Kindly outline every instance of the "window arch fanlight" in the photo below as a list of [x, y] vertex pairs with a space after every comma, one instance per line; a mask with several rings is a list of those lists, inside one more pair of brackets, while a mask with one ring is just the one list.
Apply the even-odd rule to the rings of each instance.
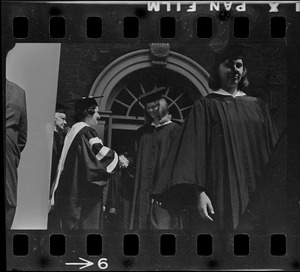
[[[134, 82], [136, 77], [141, 75], [143, 71], [151, 70], [147, 75], [157, 72], [158, 78], [160, 73], [167, 70], [171, 73], [176, 74], [173, 78], [184, 80], [187, 84], [191, 84], [193, 88], [186, 88], [196, 90], [197, 94], [188, 94], [193, 98], [207, 95], [210, 91], [208, 84], [208, 80], [209, 74], [199, 64], [187, 57], [178, 53], [170, 51], [167, 60], [167, 64], [162, 68], [153, 68], [152, 61], [149, 49], [135, 51], [125, 55], [115, 60], [102, 71], [95, 81], [90, 91], [89, 95], [94, 96], [103, 95], [99, 105], [100, 110], [112, 110], [112, 107], [120, 106], [117, 111], [123, 108], [122, 115], [129, 116], [141, 116], [143, 107], [136, 98], [140, 94], [151, 90], [140, 84], [139, 89], [139, 93], [121, 83], [127, 78], [127, 82]], [[185, 110], [189, 109], [190, 105], [178, 105], [177, 101], [187, 94], [179, 90], [170, 90], [170, 86], [166, 86], [166, 92], [165, 94], [170, 108], [175, 113], [176, 119], [183, 120]], [[131, 96], [131, 101], [125, 100], [119, 94], [122, 89], [123, 95]]]
[[165, 98], [167, 101], [169, 106], [169, 110], [172, 115], [172, 119], [180, 122], [184, 120], [188, 114], [189, 110], [192, 106], [195, 99], [199, 98], [201, 95], [198, 90], [188, 79], [174, 71], [154, 67], [144, 68], [133, 72], [123, 78], [115, 87], [112, 96], [114, 98], [110, 109], [115, 117], [125, 116], [129, 119], [144, 118], [144, 106], [139, 102], [138, 97], [142, 94], [146, 93], [158, 87], [164, 87], [165, 89], [163, 93]]

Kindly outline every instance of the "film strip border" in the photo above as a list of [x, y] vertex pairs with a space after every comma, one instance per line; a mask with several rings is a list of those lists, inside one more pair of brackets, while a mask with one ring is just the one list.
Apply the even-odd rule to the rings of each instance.
[[[62, 39], [66, 37], [66, 25], [67, 23], [65, 17], [59, 16], [51, 16], [49, 19], [49, 38], [58, 39]], [[85, 34], [87, 39], [100, 39], [103, 34], [103, 19], [100, 17], [86, 17], [85, 28], [86, 32]], [[160, 38], [165, 38], [172, 39], [176, 37], [177, 22], [175, 17], [161, 17], [158, 24], [159, 34]], [[140, 21], [139, 17], [124, 17], [122, 23], [123, 30], [122, 33], [122, 37], [127, 39], [138, 38], [140, 33]], [[195, 23], [196, 25], [196, 34], [198, 38], [210, 39], [213, 35], [213, 29], [216, 29], [216, 26], [213, 26], [213, 18], [204, 16], [202, 17], [198, 17]], [[13, 37], [19, 39], [25, 39], [29, 38], [29, 24], [33, 23], [26, 17], [19, 17], [13, 17]], [[245, 39], [249, 37], [250, 33], [249, 17], [235, 17], [233, 23], [233, 37], [240, 39]], [[272, 38], [285, 38], [287, 26], [286, 18], [281, 16], [270, 17], [270, 34]], [[221, 16], [227, 16], [224, 12]]]
[[31, 270], [67, 269], [71, 266], [78, 269], [88, 263], [93, 263], [93, 268], [97, 270], [116, 269], [151, 269], [164, 269], [168, 268], [179, 269], [257, 269], [278, 269], [299, 270], [300, 262], [296, 257], [297, 246], [300, 241], [299, 238], [282, 234], [272, 234], [255, 236], [242, 233], [238, 234], [229, 234], [225, 236], [220, 235], [183, 233], [179, 234], [164, 233], [152, 234], [123, 234], [117, 233], [113, 235], [92, 233], [56, 234], [51, 234], [41, 231], [32, 235], [29, 231], [29, 234], [20, 233], [10, 236], [7, 240], [7, 244], [11, 246], [12, 253], [9, 262], [9, 268], [23, 267], [27, 263]]
[[[78, 2], [47, 2], [8, 2], [3, 5], [7, 11], [3, 15], [5, 22], [5, 34], [16, 39], [17, 43], [30, 41], [37, 42], [49, 41], [54, 42], [113, 42], [124, 41], [128, 42], [147, 41], [156, 42], [161, 40], [171, 42], [205, 42], [209, 39], [215, 39], [218, 34], [228, 28], [229, 39], [239, 39], [245, 42], [254, 40], [258, 41], [275, 40], [298, 41], [297, 21], [299, 21], [299, 2], [286, 2], [276, 6], [270, 7], [271, 2], [248, 2], [244, 9], [240, 9], [241, 3], [226, 2], [195, 2], [195, 12], [190, 12], [182, 6], [180, 12], [175, 9], [177, 1], [165, 9], [163, 4], [168, 2], [139, 2], [127, 4], [104, 2], [95, 2], [95, 4]], [[229, 9], [226, 4], [226, 3], [232, 3]], [[155, 5], [160, 5], [159, 11]], [[211, 3], [218, 6], [212, 7]]]
[[[160, 234], [160, 242], [159, 251], [162, 256], [176, 256], [176, 234]], [[233, 242], [233, 251], [235, 256], [247, 256], [250, 252], [250, 238], [248, 234], [235, 234]], [[209, 234], [198, 234], [196, 242], [197, 252], [198, 256], [209, 256], [213, 254], [213, 235]], [[126, 256], [138, 256], [139, 252], [139, 234], [124, 234], [123, 239], [123, 254]], [[49, 237], [49, 251], [51, 256], [63, 256], [65, 253], [65, 247], [66, 237], [62, 234], [51, 234]], [[274, 234], [270, 236], [270, 254], [274, 256], [283, 256], [287, 254], [286, 249], [286, 236], [283, 234]], [[27, 234], [15, 234], [13, 237], [13, 254], [16, 256], [25, 256], [29, 254], [29, 238]], [[101, 234], [88, 234], [86, 237], [86, 254], [91, 256], [96, 255], [102, 255], [102, 238]]]
[[[177, 11], [162, 9], [158, 12], [147, 10], [147, 4], [136, 4], [135, 8], [121, 4], [115, 6], [110, 10], [101, 5], [88, 5], [84, 4], [7, 2], [2, 12], [3, 26], [3, 37], [12, 38], [17, 42], [126, 42], [147, 41], [155, 42], [167, 39], [168, 42], [199, 42], [214, 38], [218, 34], [220, 25], [228, 23], [230, 37], [244, 41], [273, 42], [294, 43], [299, 44], [299, 14], [295, 9], [295, 3], [281, 5], [279, 14], [271, 12], [268, 4], [262, 5], [250, 4], [259, 15], [268, 19], [262, 28], [253, 28], [256, 24], [261, 25], [251, 14], [250, 8], [243, 12], [237, 12], [235, 8], [229, 11], [223, 9], [210, 11], [209, 4], [200, 6], [196, 12], [192, 13], [183, 12], [181, 16]], [[13, 231], [6, 234], [8, 263], [9, 267], [27, 270], [52, 270], [56, 268], [67, 269], [67, 263], [80, 263], [79, 256], [87, 260], [92, 259], [95, 270], [114, 269], [157, 269], [161, 268], [196, 269], [241, 268], [278, 268], [296, 270], [300, 269], [299, 252], [300, 236], [292, 234], [254, 235], [239, 234], [239, 236], [230, 236], [227, 241], [230, 247], [230, 258], [233, 262], [225, 260], [217, 245], [221, 243], [223, 238], [218, 236], [206, 235], [165, 234], [154, 239], [151, 235], [113, 235], [85, 234], [75, 233], [71, 235], [52, 234], [42, 231]], [[145, 28], [153, 30], [146, 33]], [[169, 244], [166, 250], [164, 244]], [[130, 247], [125, 246], [129, 243]]]

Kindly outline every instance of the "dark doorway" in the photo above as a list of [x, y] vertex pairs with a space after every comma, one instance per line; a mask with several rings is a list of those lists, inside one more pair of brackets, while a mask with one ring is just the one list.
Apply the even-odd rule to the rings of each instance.
[[135, 144], [136, 130], [117, 129], [113, 129], [112, 132], [112, 138], [111, 145], [112, 149], [116, 151], [119, 154], [124, 154], [122, 153], [128, 152], [129, 154], [134, 155], [135, 153]]

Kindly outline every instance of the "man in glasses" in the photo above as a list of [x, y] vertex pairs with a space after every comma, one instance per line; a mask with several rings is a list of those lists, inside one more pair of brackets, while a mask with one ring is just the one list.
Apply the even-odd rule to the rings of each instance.
[[[52, 150], [52, 164], [51, 168], [50, 187], [50, 191], [52, 187], [55, 179], [55, 178], [58, 166], [58, 165], [62, 150], [64, 141], [64, 138], [66, 134], [67, 126], [66, 128], [67, 123], [66, 118], [66, 112], [69, 108], [64, 104], [58, 101], [57, 101], [56, 105], [54, 121], [53, 147]], [[58, 228], [59, 228], [58, 221], [57, 223], [56, 216], [56, 210], [54, 210], [49, 212], [48, 217], [48, 227], [46, 227], [50, 230], [54, 230]]]

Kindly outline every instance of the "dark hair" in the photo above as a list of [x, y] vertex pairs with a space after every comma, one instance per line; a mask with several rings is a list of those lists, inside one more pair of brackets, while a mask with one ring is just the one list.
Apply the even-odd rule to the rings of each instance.
[[95, 109], [97, 106], [98, 105], [95, 105], [91, 106], [87, 109], [78, 109], [76, 110], [74, 115], [73, 117], [75, 122], [80, 122], [84, 120], [87, 116], [92, 115], [95, 113]]
[[[211, 89], [213, 90], [217, 90], [221, 88], [221, 81], [219, 69], [220, 64], [227, 60], [225, 60], [221, 62], [217, 61], [214, 64], [212, 70], [212, 72], [208, 80], [208, 84]], [[243, 61], [243, 74], [238, 84], [238, 89], [241, 90], [249, 85], [249, 83], [247, 75], [247, 68], [246, 70], [244, 59], [242, 59]]]
[[[160, 99], [156, 101], [155, 102], [159, 104], [159, 117], [160, 119], [169, 114], [168, 104], [166, 100], [163, 98]], [[144, 117], [145, 115], [145, 124], [151, 124], [153, 121], [153, 119], [147, 111], [145, 106]]]

